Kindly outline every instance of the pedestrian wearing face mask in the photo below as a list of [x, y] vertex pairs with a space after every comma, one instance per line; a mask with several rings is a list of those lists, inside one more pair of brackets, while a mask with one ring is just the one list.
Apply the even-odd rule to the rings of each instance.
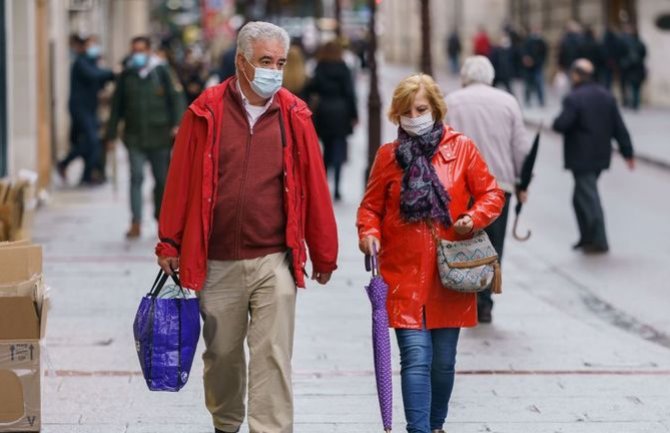
[[477, 294], [461, 293], [443, 287], [438, 274], [435, 237], [451, 240], [467, 239], [493, 222], [501, 212], [504, 202], [504, 195], [472, 140], [443, 123], [446, 107], [441, 90], [429, 75], [415, 74], [400, 82], [394, 92], [388, 116], [392, 122], [399, 125], [397, 139], [380, 147], [375, 158], [365, 194], [358, 210], [357, 221], [360, 249], [366, 254], [371, 254], [374, 246], [378, 252], [382, 278], [389, 284], [387, 307], [390, 326], [395, 328], [400, 351], [402, 392], [408, 433], [442, 432], [454, 383], [455, 357], [460, 328], [476, 326], [477, 322]]
[[107, 127], [106, 140], [110, 147], [117, 136], [119, 122], [124, 122], [122, 141], [128, 150], [130, 165], [130, 191], [131, 223], [125, 237], [132, 239], [140, 237], [143, 214], [142, 186], [144, 179], [144, 167], [149, 161], [154, 179], [154, 217], [158, 219], [163, 195], [174, 135], [185, 108], [183, 89], [165, 61], [152, 53], [150, 40], [146, 37], [142, 36], [133, 39], [131, 44], [132, 50], [125, 63], [125, 68], [116, 83], [111, 112]]
[[64, 182], [67, 178], [67, 169], [71, 162], [81, 157], [84, 161], [84, 170], [80, 181], [80, 185], [93, 185], [103, 182], [103, 176], [99, 166], [103, 150], [99, 135], [100, 124], [98, 114], [99, 92], [107, 83], [115, 78], [113, 72], [98, 65], [102, 50], [95, 37], [91, 36], [83, 40], [77, 37], [72, 38], [71, 44], [76, 57], [71, 67], [70, 84], [70, 94], [68, 106], [71, 117], [71, 148], [67, 156], [57, 164], [57, 170]]
[[[286, 31], [267, 22], [249, 22], [238, 33], [234, 76], [204, 92], [188, 109], [180, 126], [170, 167], [159, 225], [160, 243], [155, 247], [159, 265], [168, 273], [178, 270], [183, 286], [199, 291], [200, 305], [203, 318], [205, 402], [212, 416], [215, 432], [238, 432], [247, 414], [250, 433], [289, 433], [293, 431], [293, 404], [291, 366], [295, 316], [296, 288], [305, 286], [307, 250], [311, 258], [312, 279], [321, 284], [327, 283], [336, 267], [338, 241], [334, 215], [317, 136], [306, 104], [281, 86], [290, 41]], [[248, 347], [249, 363], [245, 356], [245, 339]]]

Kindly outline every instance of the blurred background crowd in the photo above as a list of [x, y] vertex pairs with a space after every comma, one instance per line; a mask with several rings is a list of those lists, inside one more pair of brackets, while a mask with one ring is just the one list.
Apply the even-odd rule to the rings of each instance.
[[[354, 83], [367, 75], [372, 55], [381, 69], [386, 62], [413, 65], [425, 72], [457, 75], [462, 59], [474, 53], [489, 56], [496, 70], [496, 85], [513, 93], [526, 105], [546, 103], [548, 91], [560, 97], [570, 86], [565, 72], [574, 60], [584, 56], [595, 64], [597, 80], [612, 90], [623, 105], [637, 110], [641, 105], [670, 106], [670, 66], [664, 61], [670, 24], [670, 10], [664, 0], [415, 0], [6, 0], [0, 1], [0, 56], [5, 60], [0, 67], [0, 81], [6, 83], [0, 94], [0, 177], [26, 167], [39, 173], [39, 185], [46, 188], [59, 177], [51, 175], [54, 167], [64, 182], [94, 184], [105, 182], [105, 144], [116, 135], [103, 134], [107, 120], [113, 115], [113, 95], [123, 71], [142, 59], [132, 56], [141, 51], [167, 74], [158, 74], [178, 96], [171, 100], [172, 104], [190, 103], [205, 89], [233, 75], [236, 31], [249, 20], [268, 20], [286, 28], [293, 40], [285, 75], [285, 87], [304, 98], [313, 107], [331, 105], [332, 110], [348, 115], [347, 126], [357, 124], [355, 85], [346, 95], [332, 95], [325, 77], [338, 81], [349, 71]], [[331, 130], [340, 130], [338, 124], [322, 124], [319, 132], [326, 149], [326, 162], [338, 177], [338, 166], [346, 157]], [[68, 164], [81, 156], [86, 161], [82, 175], [76, 179], [67, 177]], [[137, 36], [144, 37], [141, 50], [135, 46]]]

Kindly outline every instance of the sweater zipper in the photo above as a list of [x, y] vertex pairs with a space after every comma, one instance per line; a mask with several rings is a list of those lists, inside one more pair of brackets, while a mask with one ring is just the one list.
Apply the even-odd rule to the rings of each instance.
[[216, 150], [217, 130], [217, 126], [215, 120], [215, 115], [213, 109], [208, 105], [205, 106], [211, 115], [213, 132], [212, 135], [212, 142], [210, 150], [210, 160], [212, 172], [212, 191], [210, 199], [210, 205], [211, 205], [209, 218], [210, 220], [210, 229], [208, 235], [207, 242], [205, 243], [207, 250], [209, 247], [209, 242], [211, 238], [212, 232], [211, 228], [213, 227], [214, 211], [216, 202], [218, 178], [215, 174], [217, 171], [214, 162], [215, 161], [214, 152]]
[[241, 230], [242, 226], [241, 222], [243, 217], [245, 201], [244, 194], [249, 165], [251, 144], [253, 135], [252, 128], [247, 117], [247, 122], [250, 128], [249, 129], [250, 132], [247, 138], [245, 149], [245, 153], [242, 178], [238, 194], [239, 202], [237, 210], [237, 214], [235, 224], [235, 240], [234, 244], [235, 250], [235, 255], [238, 256], [241, 251], [241, 243], [242, 235]]

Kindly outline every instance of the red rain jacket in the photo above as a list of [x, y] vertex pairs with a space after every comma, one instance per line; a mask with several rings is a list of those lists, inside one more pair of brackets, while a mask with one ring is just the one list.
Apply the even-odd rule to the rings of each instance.
[[[357, 225], [360, 239], [372, 235], [381, 240], [380, 261], [381, 274], [389, 285], [388, 308], [390, 326], [396, 328], [422, 329], [424, 313], [427, 329], [474, 326], [477, 322], [476, 294], [463, 294], [444, 288], [441, 284], [437, 268], [436, 245], [431, 229], [426, 222], [408, 223], [400, 216], [400, 194], [403, 171], [396, 161], [395, 154], [398, 142], [384, 144], [377, 153], [365, 194], [358, 210]], [[463, 215], [471, 215], [475, 231], [483, 229], [495, 220], [501, 212], [505, 201], [504, 195], [473, 142], [447, 126], [438, 150], [432, 161], [441, 182], [445, 187], [451, 199], [449, 210], [453, 222]], [[447, 229], [440, 224], [435, 224], [439, 237], [451, 240], [464, 239], [451, 228]], [[472, 198], [473, 204], [468, 206]]]
[[[159, 221], [159, 242], [155, 249], [157, 256], [180, 257], [180, 278], [184, 287], [201, 291], [206, 277], [209, 238], [211, 234], [213, 212], [217, 190], [220, 131], [224, 91], [234, 77], [204, 92], [189, 108], [182, 119], [176, 139], [167, 179]], [[337, 230], [319, 144], [311, 118], [311, 113], [305, 103], [283, 88], [275, 96], [281, 110], [282, 128], [285, 139], [283, 156], [284, 172], [284, 204], [287, 221], [286, 228], [286, 244], [291, 253], [293, 273], [298, 287], [305, 287], [307, 245], [314, 270], [323, 273], [335, 271], [338, 249]]]

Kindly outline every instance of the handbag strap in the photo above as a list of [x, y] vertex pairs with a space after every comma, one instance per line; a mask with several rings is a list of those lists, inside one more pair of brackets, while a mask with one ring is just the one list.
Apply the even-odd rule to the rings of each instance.
[[174, 283], [183, 291], [181, 284], [176, 272], [171, 275], [169, 275], [160, 269], [152, 287], [150, 291], [148, 292], [147, 297], [150, 297], [154, 299], [157, 298], [164, 286], [167, 281], [168, 277], [171, 277]]
[[449, 265], [450, 268], [461, 269], [465, 269], [482, 266], [488, 265], [492, 265], [498, 261], [498, 256], [496, 255], [494, 256], [461, 262], [450, 262]]

